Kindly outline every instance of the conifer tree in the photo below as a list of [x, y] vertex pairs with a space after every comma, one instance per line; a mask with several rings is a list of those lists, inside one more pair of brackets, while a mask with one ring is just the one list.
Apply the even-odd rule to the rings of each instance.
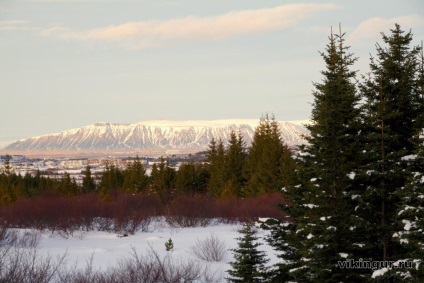
[[245, 183], [243, 172], [246, 157], [246, 153], [245, 144], [242, 136], [239, 132], [238, 136], [233, 130], [230, 134], [230, 138], [227, 147], [225, 151], [225, 187], [224, 191], [228, 194], [238, 197], [242, 196], [242, 189]]
[[122, 189], [123, 183], [123, 175], [120, 169], [113, 165], [110, 165], [108, 163], [102, 175], [100, 183], [100, 188], [107, 191], [113, 190]]
[[[356, 200], [358, 204], [356, 214], [365, 221], [361, 229], [367, 232], [367, 236], [364, 240], [367, 244], [357, 256], [377, 261], [395, 261], [406, 257], [408, 252], [393, 236], [403, 229], [402, 223], [396, 221], [401, 208], [402, 198], [409, 198], [409, 196], [402, 194], [402, 190], [411, 178], [409, 167], [411, 162], [406, 157], [416, 153], [418, 133], [423, 128], [422, 119], [423, 106], [422, 97], [417, 80], [419, 47], [410, 47], [412, 40], [412, 32], [405, 33], [397, 23], [389, 36], [382, 33], [382, 38], [386, 48], [377, 44], [377, 59], [371, 58], [370, 66], [371, 72], [361, 87], [361, 94], [365, 101], [364, 109], [365, 117], [361, 133], [363, 140], [364, 162], [357, 175], [358, 184], [364, 187], [364, 194]], [[382, 280], [394, 275], [390, 272], [381, 278]]]
[[247, 181], [245, 187], [244, 196], [253, 196], [272, 191], [280, 191], [283, 185], [281, 175], [281, 162], [283, 161], [282, 156], [288, 152], [290, 152], [288, 147], [283, 143], [281, 136], [281, 131], [277, 122], [274, 117], [269, 117], [267, 113], [265, 116], [261, 117], [259, 124], [256, 128], [251, 147], [249, 150], [244, 169], [244, 175]]
[[160, 162], [158, 167], [155, 163], [152, 168], [152, 172], [150, 178], [150, 182], [153, 192], [157, 193], [163, 203], [166, 203], [169, 199], [173, 192], [175, 184], [176, 173], [175, 169], [171, 168], [168, 163], [164, 158], [160, 158]]
[[398, 242], [405, 250], [404, 256], [398, 259], [406, 263], [404, 267], [392, 271], [405, 282], [424, 282], [424, 270], [423, 266], [424, 262], [424, 177], [424, 145], [421, 143], [418, 149], [417, 155], [410, 156], [411, 167], [413, 168], [411, 178], [406, 186], [400, 191], [401, 203], [397, 215], [397, 219], [401, 229], [393, 235], [394, 240], [398, 240]]
[[88, 165], [87, 165], [85, 170], [82, 182], [82, 192], [85, 193], [91, 192], [95, 191], [96, 187], [96, 184], [92, 176], [91, 169], [92, 168]]
[[127, 167], [124, 173], [124, 180], [123, 185], [124, 189], [128, 192], [141, 192], [147, 187], [148, 181], [148, 177], [142, 163], [141, 159], [137, 156], [135, 160], [127, 166]]
[[214, 198], [219, 198], [225, 186], [226, 181], [225, 160], [225, 148], [222, 140], [219, 140], [217, 145], [213, 143], [214, 141], [211, 142], [210, 148], [208, 152], [208, 160], [209, 164], [210, 178], [208, 184], [208, 195]]
[[322, 72], [323, 78], [322, 83], [315, 83], [314, 100], [311, 122], [307, 127], [311, 135], [306, 138], [309, 144], [301, 147], [298, 159], [296, 178], [300, 183], [285, 189], [290, 198], [291, 204], [284, 207], [293, 222], [271, 228], [274, 238], [269, 239], [271, 244], [283, 253], [279, 256], [286, 262], [282, 262], [272, 278], [277, 282], [288, 279], [303, 282], [353, 282], [360, 277], [356, 270], [340, 269], [337, 264], [347, 256], [353, 257], [355, 232], [351, 230], [355, 223], [354, 208], [351, 203], [351, 196], [357, 194], [350, 175], [358, 164], [357, 157], [361, 151], [358, 145], [358, 131], [360, 112], [357, 105], [359, 100], [355, 85], [355, 72], [350, 70], [356, 59], [347, 52], [348, 47], [344, 46], [344, 36], [341, 32], [337, 35], [331, 33], [326, 50], [321, 55], [325, 62], [327, 68]]
[[207, 152], [206, 156], [206, 160], [205, 160], [209, 167], [208, 169], [211, 170], [211, 168], [216, 157], [217, 153], [217, 147], [215, 138], [212, 138], [210, 142], [209, 143]]
[[[401, 201], [397, 215], [398, 224], [402, 229], [393, 236], [401, 245], [405, 250], [404, 256], [399, 260], [404, 262], [404, 268], [400, 268], [392, 271], [405, 282], [420, 282], [424, 281], [424, 222], [424, 129], [417, 134], [417, 146], [416, 154], [405, 157], [406, 161], [409, 162], [408, 167], [411, 172], [410, 177], [405, 187], [398, 192]], [[419, 55], [419, 65], [417, 78], [419, 91], [421, 95], [421, 102], [424, 106], [424, 52], [422, 44]], [[424, 116], [424, 112], [422, 112], [418, 121], [423, 128]]]
[[70, 196], [74, 196], [78, 194], [79, 193], [79, 189], [75, 179], [74, 177], [71, 178], [70, 174], [67, 172], [65, 172], [62, 176], [60, 183], [59, 192], [63, 195]]
[[12, 167], [10, 163], [10, 161], [12, 157], [10, 155], [6, 155], [4, 165], [4, 174], [9, 175], [11, 173]]
[[179, 168], [176, 174], [176, 180], [175, 182], [176, 192], [180, 194], [183, 193], [194, 192], [197, 184], [196, 183], [196, 166], [192, 162], [190, 163], [183, 163]]
[[232, 277], [226, 278], [230, 282], [250, 283], [257, 282], [265, 282], [266, 276], [265, 265], [268, 261], [265, 252], [256, 249], [261, 245], [257, 242], [258, 238], [255, 236], [256, 232], [252, 223], [244, 223], [242, 228], [238, 231], [243, 235], [238, 238], [238, 248], [232, 250], [234, 255], [235, 261], [230, 263], [232, 269], [227, 272]]

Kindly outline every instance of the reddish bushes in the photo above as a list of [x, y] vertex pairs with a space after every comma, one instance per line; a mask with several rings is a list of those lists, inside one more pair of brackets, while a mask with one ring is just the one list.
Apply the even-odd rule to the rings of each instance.
[[269, 217], [281, 219], [285, 216], [277, 207], [277, 203], [285, 203], [282, 194], [275, 193], [247, 199], [218, 200], [210, 199], [203, 195], [185, 195], [177, 197], [165, 206], [156, 195], [128, 194], [120, 192], [113, 192], [110, 196], [110, 201], [106, 202], [99, 199], [98, 195], [93, 193], [74, 197], [52, 196], [43, 196], [27, 199], [22, 199], [11, 205], [0, 208], [0, 220], [6, 223], [8, 227], [47, 229], [47, 230], [60, 232], [65, 236], [71, 236], [75, 230], [91, 231], [95, 229], [120, 233], [133, 233], [138, 230], [147, 231], [153, 216], [165, 216], [167, 221], [171, 225], [181, 227], [204, 226], [209, 225], [212, 219], [216, 218], [222, 221], [235, 221], [261, 217]]
[[96, 194], [90, 194], [74, 197], [52, 196], [44, 196], [28, 199], [21, 199], [12, 205], [0, 208], [0, 218], [10, 227], [46, 229], [52, 231], [60, 231], [71, 236], [74, 231], [82, 229], [87, 231], [96, 229], [108, 231], [132, 233], [138, 230], [147, 230], [148, 223], [152, 216], [162, 215], [160, 200], [154, 196], [128, 195], [121, 193], [116, 193], [111, 195], [111, 201], [107, 202], [101, 201]]
[[184, 227], [201, 226], [208, 226], [212, 218], [217, 218], [225, 222], [229, 222], [249, 219], [261, 217], [269, 217], [278, 219], [282, 219], [284, 215], [277, 205], [286, 202], [280, 193], [273, 193], [257, 197], [245, 199], [216, 200], [207, 198], [203, 195], [186, 195], [175, 199], [170, 203], [166, 213], [168, 223], [174, 226]]

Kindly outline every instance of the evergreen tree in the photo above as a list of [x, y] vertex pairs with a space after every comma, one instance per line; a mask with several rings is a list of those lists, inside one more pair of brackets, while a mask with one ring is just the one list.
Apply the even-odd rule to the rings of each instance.
[[123, 186], [126, 192], [141, 192], [147, 187], [148, 183], [148, 177], [142, 163], [141, 159], [137, 156], [135, 160], [132, 163], [128, 164], [128, 165], [124, 173], [124, 179]]
[[197, 193], [202, 193], [202, 194], [207, 192], [207, 185], [209, 181], [210, 177], [210, 174], [206, 164], [201, 163], [197, 163], [196, 165], [195, 163], [196, 172], [195, 191]]
[[108, 164], [105, 169], [105, 170], [102, 175], [100, 183], [100, 188], [104, 191], [109, 191], [114, 190], [121, 189], [123, 185], [123, 175], [120, 169], [113, 165]]
[[210, 174], [210, 178], [208, 184], [208, 193], [210, 197], [216, 198], [220, 198], [220, 197], [225, 186], [226, 180], [225, 154], [225, 148], [222, 140], [219, 140], [217, 145], [215, 144], [213, 139], [211, 143], [210, 148], [208, 152], [208, 164]]
[[348, 47], [344, 46], [344, 36], [341, 32], [337, 35], [330, 35], [326, 51], [320, 54], [326, 63], [326, 69], [321, 73], [324, 77], [322, 83], [315, 83], [314, 99], [311, 122], [307, 127], [311, 135], [306, 137], [308, 144], [301, 147], [298, 159], [296, 178], [301, 183], [286, 188], [291, 204], [284, 207], [293, 222], [271, 227], [273, 237], [268, 240], [278, 250], [285, 253], [279, 256], [285, 261], [280, 264], [273, 277], [276, 282], [289, 279], [301, 282], [354, 282], [361, 277], [357, 270], [338, 268], [338, 262], [347, 256], [352, 259], [356, 233], [352, 228], [357, 220], [350, 199], [359, 192], [353, 185], [351, 173], [358, 165], [357, 155], [361, 152], [357, 142], [360, 117], [358, 108], [359, 97], [356, 92], [355, 81], [355, 72], [349, 69], [357, 59], [347, 52]]
[[74, 196], [78, 194], [79, 193], [79, 189], [77, 184], [75, 178], [71, 178], [70, 174], [67, 172], [65, 172], [62, 176], [60, 183], [59, 189], [59, 193], [66, 196]]
[[191, 162], [192, 163], [183, 163], [179, 168], [176, 174], [176, 180], [175, 182], [176, 192], [180, 194], [185, 193], [191, 192], [195, 192], [197, 186], [196, 181], [197, 183], [196, 168], [195, 164]]
[[223, 193], [237, 197], [242, 197], [242, 191], [245, 181], [243, 174], [243, 170], [245, 162], [246, 156], [246, 150], [244, 141], [242, 136], [239, 132], [238, 136], [233, 130], [230, 134], [230, 138], [227, 147], [225, 151], [225, 185]]
[[12, 167], [10, 163], [10, 161], [12, 157], [10, 155], [6, 155], [5, 158], [4, 167], [3, 171], [4, 169], [4, 174], [9, 175], [11, 173]]
[[424, 282], [424, 270], [423, 266], [424, 262], [424, 180], [424, 145], [420, 144], [417, 154], [410, 157], [411, 167], [414, 168], [412, 173], [410, 182], [400, 191], [401, 203], [397, 214], [398, 224], [403, 229], [392, 235], [405, 250], [404, 257], [399, 259], [407, 264], [402, 268], [391, 271], [405, 282]]
[[[410, 161], [404, 157], [416, 154], [418, 133], [423, 127], [422, 121], [423, 103], [418, 81], [418, 61], [419, 47], [410, 47], [412, 40], [412, 32], [405, 33], [397, 23], [389, 36], [382, 33], [383, 42], [388, 46], [383, 48], [377, 43], [377, 59], [371, 58], [370, 68], [371, 72], [361, 87], [361, 94], [365, 100], [364, 109], [365, 116], [361, 133], [363, 138], [364, 164], [358, 171], [357, 177], [358, 185], [364, 187], [364, 194], [357, 200], [357, 216], [365, 221], [361, 228], [367, 235], [363, 240], [366, 245], [357, 255], [361, 258], [368, 258], [375, 261], [394, 261], [407, 257], [407, 251], [393, 236], [403, 229], [402, 223], [396, 221], [401, 210], [402, 198], [410, 197], [401, 193], [410, 178]], [[393, 277], [393, 273], [387, 273], [381, 280]]]
[[96, 185], [95, 181], [92, 176], [91, 169], [92, 168], [88, 165], [87, 165], [85, 170], [82, 182], [82, 188], [81, 188], [83, 193], [86, 193], [95, 191], [96, 187]]
[[209, 180], [209, 172], [207, 168], [203, 164], [190, 162], [191, 163], [185, 163], [181, 164], [181, 165], [176, 173], [175, 187], [178, 194], [191, 193], [206, 193], [208, 180]]
[[[408, 167], [411, 171], [410, 177], [404, 189], [399, 190], [399, 196], [401, 201], [397, 215], [398, 224], [402, 229], [393, 236], [404, 247], [406, 251], [401, 261], [406, 262], [404, 268], [393, 270], [404, 282], [423, 282], [424, 280], [424, 222], [424, 130], [418, 133], [418, 141], [416, 153], [405, 158], [409, 162]], [[418, 82], [419, 91], [421, 94], [421, 102], [424, 106], [424, 61], [423, 46], [421, 46], [419, 55]], [[418, 121], [422, 127], [424, 120], [424, 112], [422, 112]]]
[[279, 172], [281, 156], [287, 148], [283, 143], [281, 139], [281, 132], [278, 123], [274, 117], [269, 117], [267, 113], [266, 115], [261, 117], [258, 126], [256, 127], [252, 143], [250, 147], [244, 168], [244, 176], [246, 179], [246, 185], [243, 193], [246, 197], [259, 195], [271, 191], [281, 189], [281, 180]]
[[267, 262], [266, 253], [257, 249], [260, 244], [256, 242], [259, 239], [255, 236], [256, 232], [253, 227], [252, 223], [244, 223], [243, 228], [238, 231], [243, 235], [238, 238], [238, 248], [232, 250], [234, 255], [235, 261], [230, 263], [232, 269], [227, 271], [231, 277], [226, 279], [230, 282], [240, 282], [244, 283], [261, 282], [265, 282], [266, 277], [265, 266]]
[[175, 184], [176, 173], [175, 169], [171, 168], [168, 163], [165, 159], [161, 158], [159, 165], [154, 164], [150, 178], [150, 182], [153, 192], [157, 193], [163, 203], [167, 202], [171, 196], [173, 192]]
[[209, 145], [206, 156], [206, 160], [205, 160], [209, 167], [208, 169], [211, 170], [213, 165], [213, 163], [216, 157], [217, 153], [217, 147], [215, 138], [211, 138], [213, 139], [209, 142]]

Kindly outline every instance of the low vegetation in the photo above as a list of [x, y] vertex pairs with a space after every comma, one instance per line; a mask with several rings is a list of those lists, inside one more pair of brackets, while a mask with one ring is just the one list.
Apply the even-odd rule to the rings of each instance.
[[198, 258], [205, 261], [216, 262], [220, 262], [226, 257], [227, 253], [227, 247], [225, 243], [216, 236], [212, 234], [208, 238], [201, 240], [197, 239], [196, 243], [191, 248], [191, 252]]

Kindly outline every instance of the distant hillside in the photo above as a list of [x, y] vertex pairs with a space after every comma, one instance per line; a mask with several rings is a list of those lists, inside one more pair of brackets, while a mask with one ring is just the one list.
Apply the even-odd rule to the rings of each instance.
[[[53, 152], [57, 153], [64, 152], [84, 153], [88, 154], [92, 152], [122, 153], [129, 152], [162, 152], [168, 150], [177, 150], [183, 152], [193, 152], [207, 149], [209, 143], [212, 138], [221, 139], [226, 143], [232, 131], [241, 132], [247, 144], [251, 143], [258, 120], [253, 119], [245, 120], [179, 121], [167, 121], [163, 120], [142, 122], [131, 124], [98, 123], [91, 125], [58, 133], [51, 134], [19, 140], [12, 143], [5, 147], [2, 152], [22, 153], [31, 152]], [[301, 135], [308, 133], [301, 121], [284, 122], [280, 122], [283, 140], [289, 145], [297, 145], [305, 142]]]

